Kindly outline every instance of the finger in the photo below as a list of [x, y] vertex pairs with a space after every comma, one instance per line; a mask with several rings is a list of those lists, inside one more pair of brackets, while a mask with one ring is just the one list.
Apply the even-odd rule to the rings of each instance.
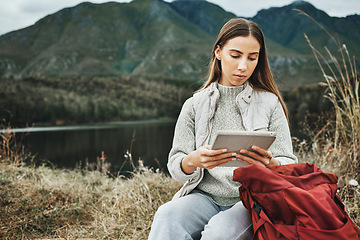
[[241, 153], [236, 156], [242, 161], [246, 163], [251, 164], [256, 163], [254, 164], [259, 164], [266, 167], [268, 165], [267, 161], [268, 161], [267, 159], [253, 152], [247, 150], [241, 149], [243, 150], [239, 152]]
[[240, 152], [242, 154], [244, 154], [248, 156], [254, 160], [261, 162], [263, 165], [267, 166], [269, 164], [269, 160], [268, 158], [263, 156], [256, 152], [250, 151], [243, 149], [241, 149]]
[[209, 160], [212, 161], [218, 161], [229, 158], [232, 158], [236, 156], [236, 153], [234, 152], [226, 153], [228, 152], [216, 155], [208, 156]]
[[272, 157], [269, 162], [269, 165], [266, 167], [278, 166], [282, 164], [277, 160]]
[[236, 153], [234, 152], [232, 153], [228, 153], [214, 156], [202, 157], [201, 160], [201, 164], [199, 167], [210, 169], [215, 167], [219, 165], [229, 161], [236, 160]]
[[255, 146], [250, 147], [255, 151], [261, 155], [266, 158], [265, 160], [268, 166], [270, 164], [273, 159], [273, 157], [271, 151], [268, 149], [266, 150], [262, 148]]
[[222, 154], [227, 152], [227, 149], [224, 148], [220, 149], [213, 150], [211, 149], [205, 149], [205, 147], [201, 153], [202, 156], [214, 156]]
[[266, 149], [268, 150], [259, 147], [257, 146], [252, 146], [251, 149], [257, 152], [261, 155], [268, 158], [272, 158], [272, 154], [270, 150]]
[[237, 159], [242, 161], [250, 165], [251, 164], [258, 164], [262, 166], [264, 166], [266, 165], [261, 162], [256, 160], [251, 157], [245, 155], [239, 154], [237, 156]]
[[227, 162], [231, 161], [236, 160], [236, 157], [230, 157], [232, 158], [227, 158], [215, 161], [209, 162], [204, 164], [204, 168], [209, 169], [211, 169]]

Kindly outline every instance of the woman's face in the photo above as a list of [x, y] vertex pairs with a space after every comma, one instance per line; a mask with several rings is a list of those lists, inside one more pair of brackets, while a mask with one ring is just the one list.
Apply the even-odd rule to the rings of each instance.
[[221, 67], [222, 71], [221, 78], [219, 83], [225, 86], [239, 86], [243, 84], [250, 78], [254, 71], [257, 65], [260, 51], [260, 45], [256, 39], [252, 35], [247, 37], [237, 37], [230, 39], [221, 49], [219, 45], [215, 51], [215, 55], [217, 59], [221, 61]]

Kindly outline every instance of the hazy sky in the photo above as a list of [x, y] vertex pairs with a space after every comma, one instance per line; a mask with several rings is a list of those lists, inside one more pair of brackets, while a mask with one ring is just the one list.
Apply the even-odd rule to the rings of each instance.
[[[49, 14], [54, 13], [66, 7], [71, 7], [87, 0], [0, 0], [0, 35], [11, 31], [20, 29], [34, 24], [35, 22]], [[222, 8], [239, 16], [246, 17], [252, 17], [260, 10], [266, 8], [283, 6], [291, 3], [295, 0], [225, 0], [207, 0], [221, 6]], [[342, 17], [353, 14], [360, 14], [360, 0], [307, 0], [317, 8], [326, 12], [331, 16], [335, 16]], [[97, 3], [101, 3], [110, 1], [102, 0], [89, 0], [90, 2]], [[130, 0], [120, 0], [116, 2], [130, 2]]]

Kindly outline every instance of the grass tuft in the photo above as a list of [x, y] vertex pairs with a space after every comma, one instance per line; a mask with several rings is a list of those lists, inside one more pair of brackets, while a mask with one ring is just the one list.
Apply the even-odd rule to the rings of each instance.
[[162, 204], [170, 200], [180, 185], [169, 177], [163, 174], [144, 167], [141, 164], [137, 171], [133, 173], [132, 177], [126, 179], [122, 177], [112, 178], [107, 176], [100, 171], [74, 170], [67, 170], [53, 169], [44, 166], [36, 167], [29, 167], [2, 163], [0, 174], [0, 193], [2, 197], [0, 201], [0, 239], [9, 239], [62, 238], [69, 239], [89, 238], [102, 239], [147, 239], [153, 216], [158, 207]]
[[305, 37], [315, 57], [322, 72], [324, 80], [322, 84], [327, 90], [325, 96], [333, 104], [333, 108], [329, 110], [328, 116], [332, 116], [327, 120], [325, 125], [318, 126], [319, 128], [313, 135], [310, 151], [304, 152], [303, 158], [307, 161], [310, 159], [324, 170], [333, 172], [339, 176], [339, 190], [338, 194], [344, 203], [347, 211], [352, 219], [360, 226], [360, 208], [358, 203], [360, 202], [360, 188], [359, 184], [360, 178], [360, 119], [359, 76], [357, 72], [356, 65], [355, 56], [351, 56], [348, 51], [346, 45], [337, 40], [323, 27], [306, 13], [298, 9], [297, 11], [313, 20], [317, 24], [328, 34], [337, 47], [337, 51], [334, 55], [327, 47], [324, 47], [326, 55], [323, 54], [313, 46], [310, 40], [305, 33]]

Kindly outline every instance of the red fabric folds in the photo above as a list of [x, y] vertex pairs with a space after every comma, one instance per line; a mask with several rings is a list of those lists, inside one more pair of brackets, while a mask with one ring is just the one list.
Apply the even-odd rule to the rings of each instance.
[[[255, 234], [253, 239], [323, 239], [332, 239], [336, 240], [345, 239], [359, 239], [360, 230], [351, 220], [345, 211], [343, 205], [340, 200], [336, 195], [337, 187], [337, 176], [332, 173], [325, 173], [320, 168], [313, 164], [307, 163], [300, 163], [267, 168], [254, 164], [236, 169], [234, 172], [233, 180], [241, 183], [242, 185], [239, 190], [241, 200], [249, 211], [252, 217], [254, 230]], [[261, 206], [261, 211], [257, 206], [257, 204]]]

